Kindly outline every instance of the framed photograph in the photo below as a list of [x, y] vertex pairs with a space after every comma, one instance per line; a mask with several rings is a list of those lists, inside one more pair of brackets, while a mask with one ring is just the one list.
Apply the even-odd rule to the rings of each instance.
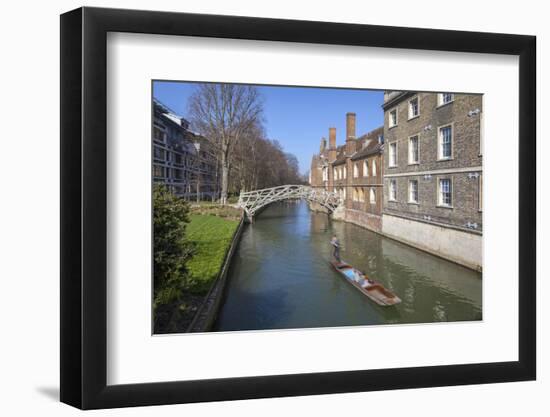
[[87, 409], [533, 380], [536, 376], [535, 37], [516, 35], [227, 16], [93, 8], [81, 8], [61, 15], [61, 402]]

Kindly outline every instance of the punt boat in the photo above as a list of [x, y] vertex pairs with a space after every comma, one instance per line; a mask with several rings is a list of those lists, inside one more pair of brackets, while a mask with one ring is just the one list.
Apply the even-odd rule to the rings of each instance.
[[391, 291], [386, 288], [379, 282], [370, 279], [365, 275], [345, 262], [338, 262], [333, 260], [329, 262], [335, 270], [350, 284], [364, 295], [379, 305], [384, 306], [391, 306], [400, 303], [401, 299]]

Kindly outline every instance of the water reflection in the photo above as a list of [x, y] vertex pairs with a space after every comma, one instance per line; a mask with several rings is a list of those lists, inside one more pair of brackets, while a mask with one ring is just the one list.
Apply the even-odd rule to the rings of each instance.
[[[474, 320], [481, 320], [481, 274], [428, 254], [351, 224], [331, 221], [326, 214], [310, 212], [306, 204], [289, 202], [272, 205], [260, 214], [254, 223], [246, 227], [230, 268], [227, 292], [215, 329], [221, 331], [379, 324]], [[342, 244], [342, 258], [397, 293], [404, 302], [394, 307], [381, 307], [371, 302], [345, 282], [328, 265], [332, 251], [329, 241], [332, 234], [337, 234]]]

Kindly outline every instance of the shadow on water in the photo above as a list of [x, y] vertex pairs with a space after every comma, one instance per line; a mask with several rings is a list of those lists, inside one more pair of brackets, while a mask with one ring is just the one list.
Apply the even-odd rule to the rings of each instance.
[[[333, 221], [326, 214], [310, 212], [305, 203], [278, 203], [267, 207], [244, 231], [230, 268], [226, 297], [214, 330], [220, 331], [320, 327], [401, 323], [421, 323], [445, 321], [481, 320], [481, 274], [475, 272], [351, 224]], [[392, 308], [377, 306], [343, 280], [328, 264], [333, 250], [328, 242], [335, 233], [342, 243], [342, 258], [397, 293], [404, 302]]]

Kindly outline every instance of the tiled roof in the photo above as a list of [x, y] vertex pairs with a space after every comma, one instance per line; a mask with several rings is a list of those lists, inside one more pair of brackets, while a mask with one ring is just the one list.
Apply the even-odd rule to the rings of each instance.
[[359, 143], [361, 147], [355, 154], [351, 156], [351, 159], [354, 160], [360, 159], [365, 157], [379, 152], [383, 149], [383, 145], [379, 141], [379, 137], [383, 135], [383, 126], [382, 126], [358, 138]]
[[337, 147], [337, 151], [336, 160], [332, 162], [332, 165], [340, 165], [346, 162], [345, 147], [345, 145], [340, 145], [342, 146]]
[[377, 139], [375, 140], [373, 139], [368, 145], [354, 154], [351, 158], [353, 160], [361, 159], [368, 156], [373, 154], [378, 153], [383, 149], [383, 144], [379, 143]]

